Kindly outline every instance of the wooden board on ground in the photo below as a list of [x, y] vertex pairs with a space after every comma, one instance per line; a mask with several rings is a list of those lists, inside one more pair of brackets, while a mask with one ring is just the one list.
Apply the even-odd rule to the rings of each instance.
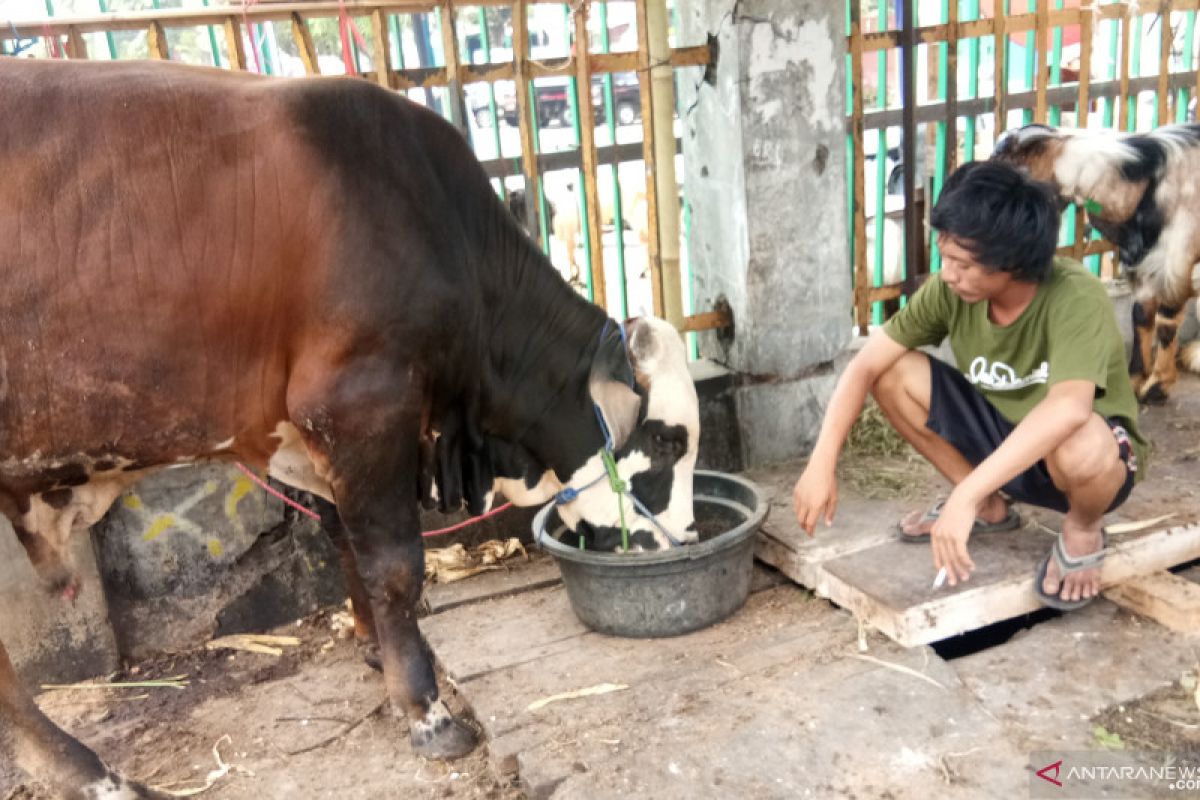
[[1173, 631], [1188, 634], [1200, 633], [1200, 584], [1179, 575], [1164, 571], [1133, 579], [1103, 591], [1103, 596], [1122, 607], [1152, 619]]
[[[1035, 568], [1052, 544], [1052, 537], [1034, 521], [1020, 531], [972, 536], [969, 550], [977, 569], [969, 581], [933, 592], [931, 585], [935, 576], [928, 546], [897, 542], [893, 528], [905, 509], [896, 502], [843, 498], [833, 527], [820, 526], [812, 539], [800, 529], [790, 509], [790, 477], [763, 473], [755, 476], [773, 496], [771, 516], [760, 535], [756, 555], [800, 584], [852, 611], [862, 620], [905, 646], [926, 644], [1033, 611], [1042, 607], [1032, 589]], [[1159, 529], [1111, 537], [1102, 575], [1106, 587], [1151, 574], [1200, 557], [1200, 524], [1168, 526], [1164, 522]]]
[[551, 557], [536, 551], [531, 551], [528, 560], [520, 558], [498, 565], [496, 569], [485, 571], [465, 579], [444, 584], [432, 583], [427, 585], [424, 599], [430, 613], [438, 613], [461, 605], [478, 602], [547, 587], [560, 583], [561, 577], [557, 565]]

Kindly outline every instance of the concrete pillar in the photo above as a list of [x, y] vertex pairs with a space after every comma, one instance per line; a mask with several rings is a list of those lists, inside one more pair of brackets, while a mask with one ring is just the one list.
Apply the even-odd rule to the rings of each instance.
[[703, 334], [701, 354], [729, 367], [736, 374], [736, 403], [746, 466], [797, 457], [811, 449], [835, 377], [833, 361], [851, 337], [852, 286], [847, 247], [844, 6], [837, 0], [699, 0], [681, 7], [682, 42], [715, 41], [718, 62], [702, 80], [698, 70], [683, 73], [680, 80], [686, 197], [693, 213], [689, 251], [696, 311], [706, 311], [724, 299], [733, 310], [734, 335]]

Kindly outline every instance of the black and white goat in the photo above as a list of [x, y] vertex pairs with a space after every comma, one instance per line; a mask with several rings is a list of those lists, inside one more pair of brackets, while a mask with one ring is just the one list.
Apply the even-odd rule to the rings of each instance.
[[[1121, 264], [1134, 289], [1134, 342], [1130, 371], [1139, 399], [1148, 402], [1163, 402], [1177, 378], [1178, 330], [1187, 300], [1196, 294], [1192, 271], [1200, 259], [1200, 125], [1172, 125], [1144, 134], [1053, 128], [1041, 125], [1031, 125], [1006, 133], [997, 143], [992, 158], [1026, 168], [1032, 177], [1053, 185], [1061, 197], [1086, 209], [1089, 224], [1117, 248]], [[1189, 360], [1200, 363], [1198, 350], [1187, 353]]]

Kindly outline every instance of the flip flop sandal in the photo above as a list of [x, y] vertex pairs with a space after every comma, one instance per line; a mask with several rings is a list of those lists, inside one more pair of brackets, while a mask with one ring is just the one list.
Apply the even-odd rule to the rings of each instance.
[[[987, 522], [977, 518], [974, 523], [971, 531], [972, 535], [993, 533], [1016, 530], [1022, 526], [1023, 522], [1020, 515], [1010, 504], [1004, 519], [996, 522]], [[910, 534], [904, 532], [900, 524], [897, 524], [897, 538], [901, 541], [909, 543], [926, 543], [930, 541], [930, 532]], [[937, 521], [945, 501], [938, 502], [926, 512], [917, 522], [919, 527]]]
[[1064, 611], [1072, 611], [1083, 607], [1095, 600], [1098, 595], [1073, 601], [1064, 600], [1057, 595], [1049, 595], [1042, 588], [1047, 572], [1050, 559], [1054, 559], [1059, 571], [1061, 593], [1061, 580], [1068, 574], [1098, 567], [1103, 563], [1106, 554], [1107, 536], [1102, 530], [1102, 547], [1096, 552], [1076, 558], [1072, 557], [1066, 552], [1060, 532], [1051, 550], [1039, 563], [1033, 588], [1039, 599], [1045, 606]]

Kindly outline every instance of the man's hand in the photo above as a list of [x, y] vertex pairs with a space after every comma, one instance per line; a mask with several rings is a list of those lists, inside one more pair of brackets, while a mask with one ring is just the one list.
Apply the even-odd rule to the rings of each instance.
[[931, 530], [931, 541], [934, 564], [936, 569], [946, 568], [949, 585], [954, 586], [960, 580], [966, 581], [975, 566], [968, 553], [967, 543], [975, 522], [977, 505], [975, 501], [955, 490], [943, 505]]
[[795, 485], [793, 493], [793, 503], [798, 522], [808, 535], [812, 537], [819, 519], [823, 516], [827, 526], [832, 524], [838, 501], [835, 469], [818, 466], [810, 462]]

